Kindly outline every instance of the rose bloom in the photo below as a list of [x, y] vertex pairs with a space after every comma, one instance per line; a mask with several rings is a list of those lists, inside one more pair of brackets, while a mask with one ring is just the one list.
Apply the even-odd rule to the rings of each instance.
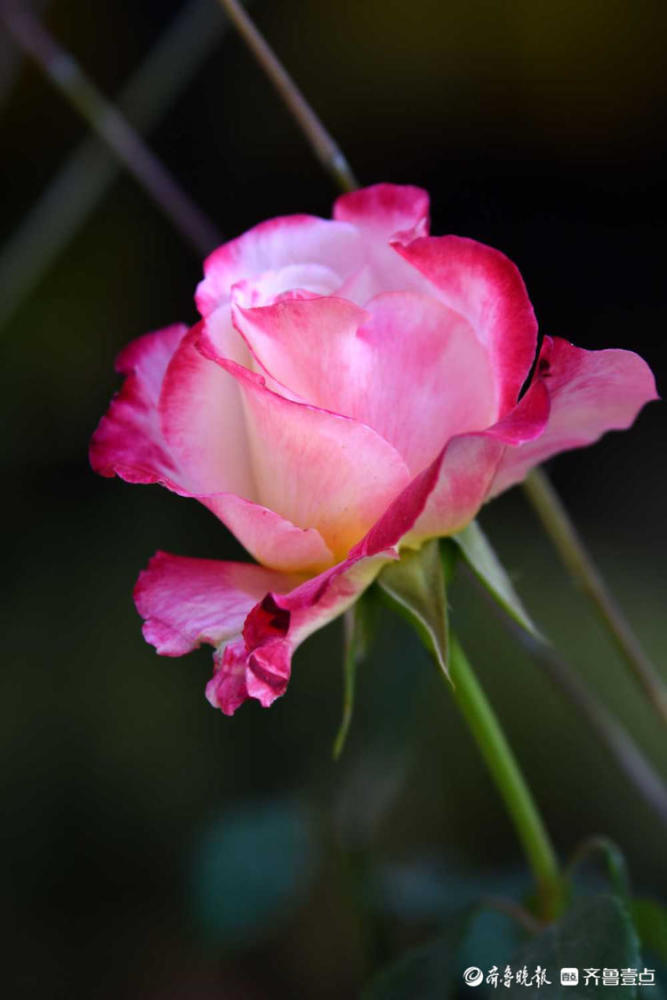
[[138, 338], [121, 353], [116, 366], [127, 378], [92, 439], [91, 462], [97, 472], [136, 483], [160, 483], [179, 495], [200, 500], [238, 539], [257, 563], [224, 562], [157, 553], [139, 578], [134, 594], [147, 640], [163, 655], [178, 657], [204, 642], [213, 645], [215, 670], [206, 691], [209, 702], [229, 715], [249, 696], [266, 707], [286, 691], [293, 651], [308, 635], [343, 613], [402, 550], [462, 530], [486, 501], [521, 480], [529, 469], [557, 452], [593, 442], [607, 430], [628, 428], [645, 402], [656, 398], [654, 379], [642, 358], [625, 350], [584, 351], [559, 338], [544, 337], [536, 365], [537, 323], [518, 269], [501, 252], [466, 238], [428, 236], [428, 195], [416, 187], [380, 184], [338, 198], [331, 221], [301, 214], [271, 219], [217, 249], [207, 258], [195, 299], [202, 319], [191, 328], [178, 324]]

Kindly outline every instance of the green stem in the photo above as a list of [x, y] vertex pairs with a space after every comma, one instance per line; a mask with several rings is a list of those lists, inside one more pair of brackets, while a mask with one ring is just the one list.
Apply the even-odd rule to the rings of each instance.
[[523, 484], [525, 494], [534, 508], [544, 528], [575, 581], [587, 595], [597, 610], [601, 619], [630, 668], [652, 707], [663, 723], [667, 725], [667, 688], [641, 646], [623, 612], [616, 602], [578, 533], [558, 495], [544, 472], [540, 469], [533, 469]]
[[562, 901], [562, 886], [558, 863], [551, 841], [520, 768], [495, 715], [458, 641], [452, 635], [450, 649], [450, 669], [456, 700], [469, 726], [507, 808], [525, 852], [537, 886], [537, 904], [539, 916], [546, 921], [553, 920], [559, 913]]

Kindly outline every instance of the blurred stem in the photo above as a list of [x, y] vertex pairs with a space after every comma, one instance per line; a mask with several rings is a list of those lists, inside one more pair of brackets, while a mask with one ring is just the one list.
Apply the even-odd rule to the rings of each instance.
[[309, 141], [317, 157], [342, 191], [350, 191], [358, 187], [358, 183], [344, 154], [257, 28], [242, 6], [235, 0], [219, 0], [222, 6], [291, 113]]
[[[662, 721], [667, 723], [667, 689], [644, 652], [627, 620], [613, 598], [600, 573], [583, 543], [557, 494], [542, 471], [535, 468], [523, 485], [527, 496], [570, 573], [594, 603], [605, 626], [611, 634]], [[339, 147], [325, 128], [295, 83], [247, 14], [235, 0], [219, 0], [290, 110], [320, 160], [344, 192], [359, 187], [354, 175]]]
[[100, 92], [71, 55], [61, 47], [43, 26], [28, 5], [17, 0], [0, 0], [0, 13], [13, 37], [23, 51], [32, 57], [45, 74], [133, 175], [188, 242], [203, 256], [220, 242], [219, 234], [198, 207], [108, 99]]
[[667, 830], [667, 788], [659, 774], [622, 725], [591, 692], [568, 663], [552, 646], [540, 642], [503, 614], [502, 618], [506, 626], [514, 633], [518, 640], [543, 667], [552, 682], [569, 700], [579, 712], [592, 731], [615, 760], [619, 767], [662, 824]]
[[[88, 134], [66, 160], [0, 253], [0, 327], [6, 324], [25, 298], [80, 228], [110, 187], [122, 165], [106, 144], [95, 135]], [[132, 126], [144, 133], [156, 124], [192, 79], [196, 71], [222, 36], [228, 22], [210, 0], [190, 0], [177, 13], [161, 34], [142, 63], [131, 76], [116, 98], [117, 107], [130, 117]], [[6, 43], [17, 56], [19, 51], [7, 36]]]
[[524, 491], [564, 563], [577, 584], [587, 595], [595, 607], [603, 624], [609, 632], [653, 708], [664, 724], [667, 724], [667, 688], [651, 662], [644, 652], [628, 621], [610, 591], [578, 533], [563, 504], [544, 471], [535, 468], [528, 476], [523, 484]]
[[450, 649], [450, 668], [455, 698], [469, 726], [507, 808], [530, 865], [537, 887], [537, 913], [542, 920], [551, 921], [558, 916], [562, 903], [562, 884], [555, 851], [527, 784], [495, 714], [478, 681], [458, 641], [452, 635]]

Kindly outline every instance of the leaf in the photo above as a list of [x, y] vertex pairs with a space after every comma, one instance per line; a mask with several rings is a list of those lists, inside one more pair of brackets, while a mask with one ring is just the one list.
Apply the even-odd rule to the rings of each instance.
[[192, 861], [191, 876], [193, 917], [205, 938], [212, 942], [235, 947], [253, 943], [268, 933], [301, 903], [309, 889], [318, 861], [314, 836], [307, 812], [299, 803], [288, 798], [253, 802], [242, 802], [205, 828], [196, 843]]
[[455, 979], [460, 973], [457, 962], [457, 955], [474, 912], [471, 908], [451, 919], [440, 934], [428, 943], [410, 950], [403, 956], [382, 970], [362, 992], [362, 1000], [435, 1000], [452, 996], [452, 986]]
[[445, 577], [437, 538], [427, 542], [417, 551], [405, 551], [399, 560], [386, 566], [377, 578], [377, 584], [390, 601], [416, 629], [422, 640], [448, 679], [448, 622]]
[[354, 706], [357, 667], [367, 655], [373, 637], [376, 609], [371, 591], [366, 591], [344, 615], [343, 693], [343, 707], [341, 723], [334, 742], [333, 751], [333, 760], [338, 760], [344, 748], [351, 724]]
[[609, 880], [615, 894], [627, 904], [629, 904], [630, 892], [630, 880], [625, 858], [620, 848], [611, 840], [602, 836], [596, 836], [587, 839], [576, 849], [569, 866], [570, 878], [581, 864], [596, 854], [600, 854], [605, 863]]
[[652, 952], [663, 961], [667, 963], [667, 908], [655, 900], [642, 898], [633, 900], [631, 904], [631, 912], [643, 946]]
[[458, 545], [466, 561], [476, 576], [505, 611], [522, 627], [542, 643], [546, 641], [532, 621], [515, 590], [510, 578], [477, 521], [471, 521], [465, 529], [451, 538]]
[[[638, 938], [628, 911], [622, 901], [610, 894], [579, 898], [561, 920], [532, 939], [511, 958], [509, 965], [514, 972], [524, 966], [532, 976], [538, 966], [545, 970], [549, 983], [539, 988], [539, 995], [547, 1000], [582, 1000], [590, 997], [595, 991], [593, 979], [587, 987], [585, 983], [584, 969], [595, 969], [601, 974], [603, 969], [630, 969], [643, 972]], [[560, 968], [579, 969], [579, 985], [560, 985]], [[637, 996], [636, 986], [604, 986], [605, 997], [615, 988], [618, 996], [631, 1000]], [[514, 982], [504, 995], [512, 1000], [527, 996], [526, 986]], [[598, 982], [602, 989], [602, 978]]]

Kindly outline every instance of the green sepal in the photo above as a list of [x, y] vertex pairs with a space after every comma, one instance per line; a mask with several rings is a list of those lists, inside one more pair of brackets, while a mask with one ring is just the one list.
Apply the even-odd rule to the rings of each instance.
[[451, 536], [460, 549], [463, 557], [476, 576], [502, 608], [523, 628], [542, 643], [546, 641], [532, 621], [515, 590], [510, 578], [477, 521], [472, 521], [458, 534]]
[[449, 681], [448, 658], [449, 640], [445, 574], [438, 539], [427, 541], [419, 550], [405, 550], [398, 561], [389, 564], [382, 570], [377, 579], [378, 586], [391, 605], [403, 615], [415, 628], [427, 649], [431, 652], [440, 668]]
[[348, 610], [343, 617], [344, 631], [343, 674], [343, 702], [341, 722], [333, 746], [333, 759], [338, 760], [344, 748], [351, 724], [354, 707], [357, 668], [368, 652], [373, 638], [377, 608], [377, 599], [371, 590], [367, 590], [361, 596]]

